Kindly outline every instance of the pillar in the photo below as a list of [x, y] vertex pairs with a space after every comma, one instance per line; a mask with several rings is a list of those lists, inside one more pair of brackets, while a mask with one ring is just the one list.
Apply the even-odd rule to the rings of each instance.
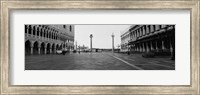
[[145, 52], [145, 42], [143, 42], [142, 46], [143, 44], [143, 52]]
[[38, 54], [40, 54], [40, 47], [38, 47]]
[[162, 40], [162, 49], [164, 50], [165, 49], [164, 40]]
[[42, 36], [44, 40], [45, 38], [45, 34], [44, 36], [45, 32], [45, 29], [43, 27], [42, 32]]
[[151, 27], [151, 33], [155, 31], [152, 29], [154, 29], [153, 25], [149, 26]]
[[146, 34], [150, 33], [149, 32], [149, 28], [147, 24], [146, 26]]
[[154, 50], [153, 45], [153, 41], [150, 41], [151, 51], [153, 51]]
[[146, 42], [146, 52], [149, 52], [149, 49], [148, 42]]
[[47, 40], [49, 40], [49, 36], [50, 36], [49, 30], [47, 30]]
[[45, 48], [44, 54], [47, 54], [47, 45], [46, 43], [44, 48]]
[[56, 53], [56, 43], [54, 46], [54, 53]]
[[155, 43], [156, 41], [156, 47], [155, 45], [157, 51], [158, 49], [158, 41], [156, 39]]
[[33, 52], [33, 41], [31, 41], [31, 47], [30, 45], [31, 51], [32, 52], [30, 52], [32, 56]]
[[31, 56], [33, 53], [33, 47], [31, 47]]
[[147, 35], [146, 34], [145, 26], [143, 26], [142, 30], [143, 28], [143, 36]]
[[140, 52], [142, 52], [143, 46], [142, 48], [142, 43], [140, 43]]

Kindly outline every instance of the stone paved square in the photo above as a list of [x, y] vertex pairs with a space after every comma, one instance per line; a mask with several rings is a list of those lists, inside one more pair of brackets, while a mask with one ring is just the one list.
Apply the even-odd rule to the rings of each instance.
[[114, 54], [106, 52], [103, 52], [99, 53], [71, 53], [64, 55], [40, 55], [26, 56], [25, 63], [26, 64], [25, 67], [26, 70], [175, 70], [175, 62], [171, 60], [169, 59], [171, 58], [144, 58], [140, 55], [142, 54], [131, 54], [131, 55], [115, 53]]

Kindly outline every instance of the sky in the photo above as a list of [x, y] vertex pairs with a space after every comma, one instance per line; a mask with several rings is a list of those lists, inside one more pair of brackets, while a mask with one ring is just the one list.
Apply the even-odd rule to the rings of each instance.
[[121, 36], [120, 38], [121, 32], [122, 32], [129, 28], [131, 26], [129, 25], [75, 25], [75, 43], [77, 40], [77, 45], [84, 46], [82, 45], [89, 47], [90, 49], [90, 37], [89, 37], [91, 33], [93, 35], [92, 42], [93, 48], [100, 48], [111, 49], [112, 47], [112, 36], [111, 38], [112, 32], [115, 36], [114, 37], [114, 45], [116, 49], [117, 47], [117, 46], [121, 44]]

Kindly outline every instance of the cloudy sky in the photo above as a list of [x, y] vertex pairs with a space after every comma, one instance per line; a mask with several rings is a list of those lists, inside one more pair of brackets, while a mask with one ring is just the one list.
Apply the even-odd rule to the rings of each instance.
[[77, 41], [77, 45], [82, 45], [80, 46], [84, 45], [90, 47], [90, 34], [93, 34], [93, 48], [112, 48], [112, 36], [111, 38], [112, 33], [115, 35], [114, 40], [115, 40], [114, 45], [116, 49], [117, 45], [120, 45], [121, 41], [120, 34], [121, 36], [121, 32], [122, 32], [129, 28], [131, 26], [129, 25], [75, 25], [75, 41]]

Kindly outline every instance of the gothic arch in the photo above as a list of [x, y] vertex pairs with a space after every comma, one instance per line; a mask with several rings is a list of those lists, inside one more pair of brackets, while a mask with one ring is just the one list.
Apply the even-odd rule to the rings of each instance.
[[40, 54], [45, 54], [45, 43], [43, 42], [41, 43]]
[[31, 43], [28, 39], [25, 43], [25, 55], [30, 55], [31, 53]]
[[34, 42], [33, 47], [33, 54], [38, 54], [38, 50], [39, 44], [36, 40], [36, 42]]
[[47, 43], [47, 54], [50, 54], [51, 52], [51, 47], [50, 43]]

